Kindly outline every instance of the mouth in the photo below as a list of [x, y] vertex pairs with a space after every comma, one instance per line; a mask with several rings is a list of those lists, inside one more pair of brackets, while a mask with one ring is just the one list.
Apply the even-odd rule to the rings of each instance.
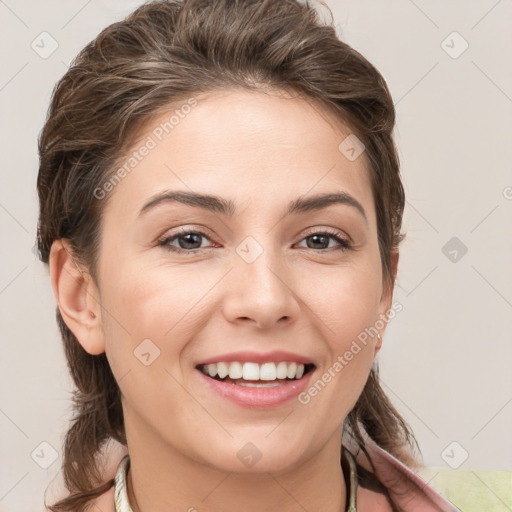
[[286, 361], [266, 362], [261, 364], [254, 362], [228, 361], [221, 361], [214, 363], [197, 365], [196, 369], [200, 371], [207, 377], [213, 380], [237, 386], [257, 388], [268, 388], [282, 386], [298, 381], [309, 375], [315, 369], [315, 365], [311, 363], [304, 363], [292, 361]]

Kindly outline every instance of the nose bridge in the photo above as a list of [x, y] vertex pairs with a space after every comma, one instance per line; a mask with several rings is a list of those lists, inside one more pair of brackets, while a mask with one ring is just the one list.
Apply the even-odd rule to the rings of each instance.
[[271, 245], [271, 235], [263, 236], [247, 236], [237, 247], [234, 264], [235, 268], [232, 277], [233, 292], [226, 308], [227, 315], [233, 320], [237, 317], [249, 318], [255, 321], [260, 325], [270, 325], [284, 317], [291, 318], [297, 313], [298, 307], [292, 290], [287, 282], [290, 274], [284, 272], [284, 266], [279, 251]]
[[237, 265], [240, 269], [239, 278], [243, 279], [246, 286], [255, 292], [270, 291], [276, 292], [285, 286], [279, 275], [282, 267], [279, 251], [272, 246], [271, 235], [267, 236], [258, 236], [258, 240], [253, 236], [248, 236], [237, 246], [236, 251], [238, 257]]

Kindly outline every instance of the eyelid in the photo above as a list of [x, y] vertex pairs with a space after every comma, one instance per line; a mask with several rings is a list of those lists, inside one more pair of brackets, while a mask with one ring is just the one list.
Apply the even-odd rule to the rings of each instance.
[[310, 236], [314, 234], [319, 234], [323, 233], [336, 236], [343, 239], [348, 243], [352, 243], [350, 236], [343, 231], [336, 228], [328, 227], [319, 227], [315, 226], [307, 229], [301, 240], [306, 237]]
[[211, 230], [204, 226], [200, 224], [185, 224], [172, 227], [168, 227], [162, 234], [158, 236], [156, 240], [161, 240], [173, 237], [182, 234], [182, 233], [195, 232], [203, 233], [205, 236], [212, 237]]

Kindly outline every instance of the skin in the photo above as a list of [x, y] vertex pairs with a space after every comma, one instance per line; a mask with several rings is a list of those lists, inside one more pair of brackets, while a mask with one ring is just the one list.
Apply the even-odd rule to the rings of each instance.
[[[350, 162], [337, 148], [351, 130], [319, 106], [281, 91], [256, 92], [234, 89], [196, 97], [199, 103], [112, 191], [102, 218], [102, 239], [96, 283], [83, 267], [80, 273], [64, 240], [53, 243], [50, 263], [52, 284], [62, 316], [85, 350], [94, 355], [105, 352], [120, 387], [131, 463], [128, 482], [129, 496], [134, 512], [184, 511], [193, 507], [202, 511], [308, 510], [345, 511], [346, 490], [339, 459], [343, 421], [359, 397], [381, 343], [375, 336], [306, 406], [295, 400], [267, 411], [244, 408], [220, 398], [205, 387], [194, 365], [209, 357], [240, 350], [251, 350], [262, 353], [280, 349], [307, 356], [317, 365], [311, 383], [318, 379], [367, 327], [374, 325], [391, 307], [392, 287], [384, 287], [377, 237], [377, 222], [364, 155]], [[150, 198], [165, 190], [186, 190], [219, 195], [234, 202], [238, 213], [232, 218], [176, 202], [163, 203], [138, 218], [139, 211]], [[335, 204], [319, 210], [282, 217], [288, 203], [296, 198], [337, 191], [349, 193], [364, 207], [367, 222], [354, 206]], [[175, 234], [180, 227], [202, 230], [209, 237], [199, 237], [191, 250], [191, 238], [177, 238], [168, 244], [185, 252], [173, 252], [158, 244], [158, 239]], [[151, 339], [161, 354], [147, 367], [133, 353], [143, 339]], [[253, 237], [264, 251], [250, 264], [235, 251], [246, 237]], [[253, 468], [244, 467], [236, 453], [249, 441], [263, 454]], [[323, 232], [328, 227], [352, 242], [351, 250], [343, 250], [333, 237], [314, 242], [310, 235]], [[140, 142], [170, 113], [166, 113], [141, 129]], [[395, 252], [392, 264], [395, 273], [398, 256]]]

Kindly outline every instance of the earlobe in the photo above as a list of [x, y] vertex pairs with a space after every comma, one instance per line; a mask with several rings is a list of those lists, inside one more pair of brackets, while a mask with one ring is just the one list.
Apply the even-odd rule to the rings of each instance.
[[69, 243], [64, 239], [54, 241], [51, 248], [49, 262], [52, 287], [59, 309], [64, 321], [86, 351], [92, 355], [97, 355], [105, 352], [105, 343], [101, 320], [101, 306], [99, 302], [99, 296], [97, 287], [89, 273], [84, 269], [80, 268], [73, 258]]
[[382, 347], [382, 337], [380, 333], [378, 333], [377, 336], [377, 340], [378, 340], [375, 346], [374, 358], [376, 356], [381, 349]]

